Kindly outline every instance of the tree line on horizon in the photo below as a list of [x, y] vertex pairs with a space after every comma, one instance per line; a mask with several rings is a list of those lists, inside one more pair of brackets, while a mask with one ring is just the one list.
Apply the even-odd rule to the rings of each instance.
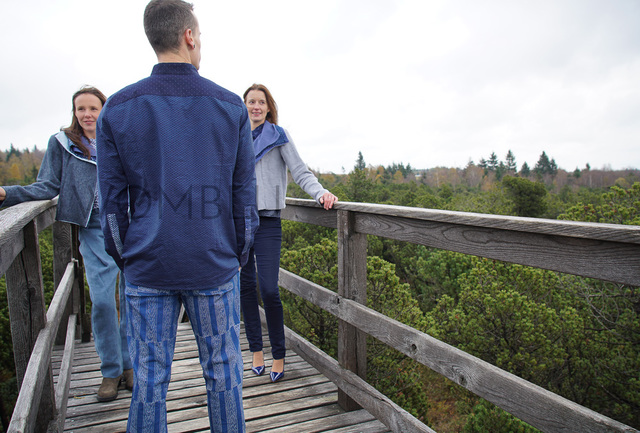
[[27, 184], [35, 182], [45, 152], [39, 149], [35, 146], [31, 149], [18, 150], [11, 144], [9, 151], [0, 151], [0, 185]]
[[[495, 182], [500, 182], [504, 176], [520, 177], [545, 183], [549, 187], [561, 188], [566, 185], [577, 186], [587, 186], [591, 188], [604, 188], [617, 184], [624, 187], [630, 186], [634, 182], [628, 180], [639, 173], [638, 169], [613, 170], [604, 166], [600, 169], [593, 169], [588, 162], [583, 169], [577, 168], [570, 172], [558, 167], [554, 158], [550, 158], [544, 150], [532, 169], [525, 161], [518, 170], [515, 154], [510, 149], [504, 160], [500, 160], [494, 151], [488, 158], [482, 157], [476, 165], [471, 159], [464, 168], [435, 167], [426, 169], [419, 169], [407, 164], [393, 162], [386, 166], [380, 165], [374, 166], [366, 165], [363, 155], [359, 152], [354, 169], [363, 171], [369, 179], [378, 182], [393, 182], [397, 183], [414, 182], [423, 183], [438, 188], [448, 183], [453, 187], [463, 184], [471, 188], [479, 187], [485, 190], [491, 188]], [[0, 152], [0, 185], [27, 184], [35, 182], [45, 151], [37, 148], [18, 150], [11, 143], [10, 150]], [[346, 176], [332, 173], [315, 173], [339, 179]]]
[[514, 154], [510, 149], [504, 160], [500, 160], [494, 151], [488, 158], [482, 157], [477, 164], [470, 160], [464, 168], [436, 167], [425, 169], [417, 169], [410, 164], [394, 163], [387, 166], [373, 166], [364, 164], [364, 159], [360, 151], [354, 169], [369, 171], [369, 178], [376, 181], [391, 181], [395, 182], [416, 181], [424, 183], [437, 188], [447, 183], [455, 187], [461, 183], [471, 188], [480, 187], [486, 190], [506, 176], [520, 177], [544, 183], [548, 187], [562, 188], [566, 185], [605, 188], [619, 183], [626, 188], [633, 183], [633, 174], [639, 174], [640, 170], [632, 168], [613, 170], [605, 165], [600, 169], [593, 169], [588, 162], [582, 169], [577, 167], [571, 172], [558, 167], [554, 158], [550, 158], [544, 150], [532, 169], [526, 161], [518, 168]]

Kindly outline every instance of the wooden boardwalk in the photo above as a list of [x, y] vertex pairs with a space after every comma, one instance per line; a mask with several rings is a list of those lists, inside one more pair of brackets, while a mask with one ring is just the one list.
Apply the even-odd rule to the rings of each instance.
[[[291, 350], [287, 357], [285, 378], [272, 385], [267, 370], [263, 376], [257, 377], [250, 372], [250, 353], [243, 333], [241, 338], [243, 355], [245, 361], [243, 398], [247, 432], [298, 433], [322, 432], [345, 433], [359, 432], [368, 433], [387, 433], [389, 429], [364, 410], [345, 413], [337, 404], [337, 387]], [[101, 381], [98, 358], [92, 343], [76, 343], [65, 427], [65, 431], [76, 433], [89, 432], [125, 432], [131, 393], [122, 388], [116, 400], [106, 403], [96, 401], [96, 393]], [[167, 399], [169, 431], [177, 433], [209, 431], [204, 381], [199, 363], [196, 344], [189, 323], [179, 324], [171, 381]], [[55, 377], [62, 355], [61, 349], [54, 352], [53, 361]], [[268, 368], [270, 349], [266, 347], [265, 360]]]

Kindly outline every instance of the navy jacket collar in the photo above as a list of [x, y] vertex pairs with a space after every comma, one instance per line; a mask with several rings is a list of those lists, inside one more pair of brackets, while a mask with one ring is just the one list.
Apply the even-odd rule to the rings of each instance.
[[188, 63], [159, 63], [153, 66], [152, 75], [199, 75], [197, 70], [192, 64]]

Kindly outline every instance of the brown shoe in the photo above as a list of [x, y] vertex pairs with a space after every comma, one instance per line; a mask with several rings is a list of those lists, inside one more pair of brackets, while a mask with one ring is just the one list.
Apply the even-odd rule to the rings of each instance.
[[122, 376], [127, 390], [131, 391], [133, 390], [134, 380], [134, 376], [133, 369], [128, 369], [123, 371], [123, 376]]
[[97, 393], [97, 400], [101, 402], [107, 402], [116, 399], [118, 392], [118, 386], [120, 382], [121, 377], [113, 378], [103, 378], [102, 383]]

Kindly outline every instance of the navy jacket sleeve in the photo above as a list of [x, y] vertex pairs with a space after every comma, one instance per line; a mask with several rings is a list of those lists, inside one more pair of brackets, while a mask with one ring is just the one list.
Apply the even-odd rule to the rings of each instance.
[[114, 259], [120, 269], [124, 270], [124, 261], [122, 257], [124, 242], [129, 224], [128, 212], [129, 206], [128, 184], [108, 120], [108, 114], [109, 110], [107, 101], [98, 119], [97, 135], [98, 189], [99, 194], [101, 226], [105, 236], [105, 249]]
[[236, 231], [237, 250], [240, 266], [244, 266], [248, 259], [249, 250], [253, 244], [254, 235], [258, 228], [259, 222], [257, 211], [256, 196], [255, 159], [253, 143], [247, 109], [243, 111], [239, 140], [239, 146], [233, 180], [233, 214]]

